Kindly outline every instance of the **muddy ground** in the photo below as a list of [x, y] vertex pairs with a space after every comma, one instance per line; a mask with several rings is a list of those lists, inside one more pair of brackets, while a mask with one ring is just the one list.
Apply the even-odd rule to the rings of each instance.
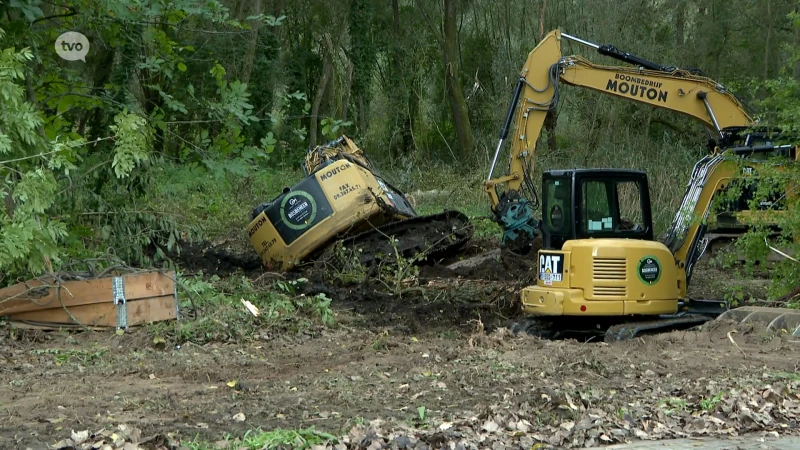
[[[70, 435], [71, 430], [92, 430], [124, 424], [140, 429], [144, 435], [160, 434], [215, 441], [253, 429], [313, 428], [349, 438], [351, 447], [366, 448], [380, 439], [361, 442], [370, 425], [388, 438], [398, 431], [412, 437], [397, 446], [426, 444], [433, 447], [456, 442], [487, 448], [526, 447], [542, 442], [565, 448], [581, 448], [641, 439], [751, 433], [800, 434], [800, 344], [784, 336], [728, 323], [713, 323], [700, 330], [665, 333], [612, 344], [571, 340], [547, 341], [527, 336], [512, 337], [504, 327], [516, 318], [516, 291], [535, 276], [532, 265], [502, 254], [481, 266], [453, 271], [438, 265], [423, 267], [419, 276], [393, 296], [377, 285], [341, 286], [312, 282], [307, 290], [328, 292], [337, 313], [337, 326], [293, 335], [260, 334], [254, 341], [156, 346], [147, 331], [67, 333], [16, 330], [6, 324], [0, 330], [0, 448], [44, 448]], [[214, 267], [213, 257], [196, 257], [194, 269]], [[464, 253], [480, 253], [492, 244], [476, 241]], [[704, 287], [702, 267], [694, 279], [700, 288]], [[258, 277], [258, 269], [249, 270], [250, 277]]]

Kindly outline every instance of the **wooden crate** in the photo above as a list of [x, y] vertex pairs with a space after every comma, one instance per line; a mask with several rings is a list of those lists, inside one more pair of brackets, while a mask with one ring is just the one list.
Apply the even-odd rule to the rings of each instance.
[[12, 321], [20, 321], [56, 328], [60, 325], [70, 326], [107, 327], [125, 328], [146, 323], [178, 319], [179, 309], [174, 272], [147, 272], [141, 273], [92, 279], [83, 281], [66, 281], [59, 284], [53, 279], [39, 279], [29, 280], [0, 290], [0, 317], [6, 316]]

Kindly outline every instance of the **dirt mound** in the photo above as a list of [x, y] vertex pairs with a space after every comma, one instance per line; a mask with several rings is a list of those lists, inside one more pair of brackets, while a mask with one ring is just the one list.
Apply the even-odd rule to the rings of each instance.
[[438, 278], [459, 278], [518, 283], [516, 282], [528, 283], [535, 282], [536, 276], [536, 263], [534, 255], [519, 255], [506, 250], [488, 252], [482, 255], [471, 256], [475, 263], [463, 260], [453, 263], [448, 266], [440, 264], [422, 267], [420, 276], [427, 279]]
[[480, 323], [487, 331], [509, 326], [512, 318], [518, 316], [518, 288], [513, 285], [479, 280], [427, 280], [419, 279], [410, 279], [402, 286], [394, 288], [375, 280], [369, 280], [359, 284], [344, 284], [333, 282], [311, 282], [302, 286], [299, 292], [309, 296], [323, 293], [333, 300], [333, 305], [336, 310], [355, 315], [352, 323], [362, 328], [373, 330], [391, 329], [397, 332], [409, 334], [439, 330], [443, 332], [470, 333]]
[[261, 270], [262, 265], [252, 248], [243, 249], [241, 243], [224, 242], [215, 244], [207, 241], [201, 242], [179, 242], [179, 251], [166, 252], [168, 257], [183, 270], [193, 272], [202, 272], [207, 275], [227, 276], [240, 271], [250, 274]]

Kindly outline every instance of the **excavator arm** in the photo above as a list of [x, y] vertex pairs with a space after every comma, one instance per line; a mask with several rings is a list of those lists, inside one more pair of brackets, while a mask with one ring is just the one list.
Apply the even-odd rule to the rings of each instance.
[[[529, 54], [520, 74], [484, 188], [488, 195], [494, 218], [504, 229], [504, 244], [534, 239], [538, 221], [533, 219], [532, 210], [539, 206], [532, 178], [536, 145], [547, 115], [559, 102], [559, 83], [586, 88], [660, 108], [664, 108], [693, 118], [709, 129], [723, 142], [726, 138], [726, 130], [752, 126], [754, 122], [740, 101], [722, 85], [702, 75], [699, 71], [665, 67], [618, 50], [610, 45], [597, 45], [555, 30], [547, 34]], [[561, 45], [562, 37], [594, 48], [601, 54], [635, 65], [635, 67], [597, 65], [580, 56], [562, 56]], [[498, 157], [513, 121], [514, 133], [511, 137], [508, 174], [494, 178]], [[532, 191], [533, 202], [521, 193], [523, 189]], [[500, 184], [506, 187], [502, 194], [496, 189]]]
[[[776, 151], [790, 151], [797, 148], [793, 145], [761, 145], [763, 146], [729, 148], [720, 153], [714, 153], [706, 156], [696, 163], [686, 189], [683, 199], [663, 242], [674, 256], [676, 266], [683, 279], [678, 280], [682, 298], [686, 296], [686, 289], [691, 279], [694, 266], [708, 247], [708, 241], [705, 237], [708, 216], [715, 198], [738, 176], [738, 172], [744, 167], [756, 168], [761, 165], [773, 163], [768, 160], [752, 160], [747, 157], [759, 154], [772, 154]], [[788, 200], [794, 200], [795, 195], [790, 195]]]

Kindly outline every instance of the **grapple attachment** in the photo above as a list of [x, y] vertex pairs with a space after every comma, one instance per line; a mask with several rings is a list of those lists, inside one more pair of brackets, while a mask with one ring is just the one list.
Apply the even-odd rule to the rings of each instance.
[[720, 315], [717, 319], [719, 321], [732, 321], [744, 324], [750, 324], [756, 327], [763, 327], [768, 330], [778, 332], [783, 331], [787, 332], [790, 336], [800, 337], [800, 309], [780, 308], [750, 306], [731, 309]]

